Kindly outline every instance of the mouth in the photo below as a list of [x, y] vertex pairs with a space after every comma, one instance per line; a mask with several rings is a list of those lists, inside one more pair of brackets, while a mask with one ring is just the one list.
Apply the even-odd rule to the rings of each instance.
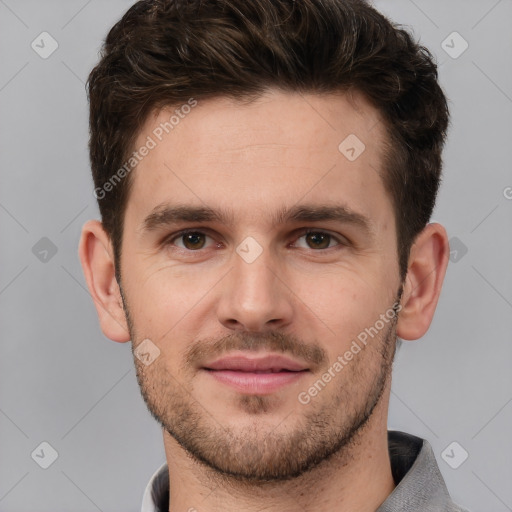
[[248, 356], [242, 353], [227, 356], [206, 364], [201, 368], [218, 382], [232, 388], [241, 393], [265, 395], [270, 394], [290, 384], [296, 382], [310, 372], [309, 368], [304, 364], [282, 355], [267, 355], [262, 357]]

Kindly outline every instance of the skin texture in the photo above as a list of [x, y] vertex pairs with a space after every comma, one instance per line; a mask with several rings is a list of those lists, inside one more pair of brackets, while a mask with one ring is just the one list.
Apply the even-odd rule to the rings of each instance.
[[[111, 241], [97, 220], [84, 224], [79, 253], [105, 336], [120, 343], [132, 340], [134, 351], [147, 338], [160, 354], [148, 366], [134, 356], [139, 386], [149, 409], [162, 426], [171, 485], [170, 511], [328, 510], [374, 511], [394, 489], [387, 449], [387, 414], [396, 336], [406, 340], [418, 339], [428, 330], [439, 297], [449, 255], [446, 231], [439, 223], [427, 225], [412, 247], [407, 278], [400, 283], [393, 208], [381, 178], [382, 143], [387, 131], [376, 110], [358, 93], [317, 96], [271, 90], [248, 105], [224, 97], [201, 102], [141, 160], [131, 177], [133, 184], [126, 211], [121, 260], [121, 289], [115, 279]], [[203, 366], [220, 356], [234, 352], [254, 355], [285, 354], [308, 369], [297, 380], [271, 393], [242, 393], [216, 380]], [[340, 220], [279, 220], [276, 214], [299, 205], [311, 207], [342, 206], [367, 217], [370, 230]], [[187, 221], [163, 225], [155, 222], [165, 205], [207, 207], [228, 214], [225, 220]], [[369, 328], [399, 303], [400, 313], [384, 324], [338, 372], [332, 367], [365, 329]], [[352, 162], [337, 147], [351, 133], [365, 143], [365, 150]], [[135, 144], [139, 148], [173, 109], [153, 113], [147, 120]], [[306, 405], [297, 398], [331, 369], [331, 378]], [[249, 264], [236, 249], [260, 247], [261, 253]], [[196, 234], [189, 237], [175, 236], [180, 230], [191, 228]]]

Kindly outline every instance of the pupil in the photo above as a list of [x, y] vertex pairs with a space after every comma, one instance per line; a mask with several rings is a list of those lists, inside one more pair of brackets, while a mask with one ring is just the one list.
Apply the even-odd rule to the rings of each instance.
[[328, 247], [329, 243], [329, 235], [327, 235], [319, 233], [308, 234], [309, 240], [313, 242], [313, 245], [316, 245], [316, 248], [324, 248]]
[[201, 248], [204, 244], [202, 239], [202, 235], [198, 233], [192, 233], [185, 235], [185, 245], [188, 246], [193, 246], [188, 248], [191, 248], [196, 249]]

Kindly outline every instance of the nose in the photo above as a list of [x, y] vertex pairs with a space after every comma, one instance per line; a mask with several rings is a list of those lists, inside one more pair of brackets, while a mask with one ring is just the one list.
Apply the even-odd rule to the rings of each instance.
[[285, 327], [291, 323], [293, 314], [292, 293], [284, 277], [279, 270], [279, 264], [270, 257], [268, 250], [264, 250], [256, 260], [249, 263], [237, 254], [234, 254], [234, 266], [223, 281], [217, 308], [218, 319], [223, 326], [232, 330], [244, 330], [254, 332], [262, 332]]

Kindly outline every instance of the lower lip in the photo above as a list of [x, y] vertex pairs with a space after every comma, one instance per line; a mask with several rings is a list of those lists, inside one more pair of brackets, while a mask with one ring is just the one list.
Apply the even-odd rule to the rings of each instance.
[[224, 384], [228, 385], [241, 392], [251, 394], [269, 394], [287, 385], [297, 381], [307, 373], [307, 371], [296, 371], [269, 373], [256, 373], [228, 370], [205, 370], [217, 380]]

